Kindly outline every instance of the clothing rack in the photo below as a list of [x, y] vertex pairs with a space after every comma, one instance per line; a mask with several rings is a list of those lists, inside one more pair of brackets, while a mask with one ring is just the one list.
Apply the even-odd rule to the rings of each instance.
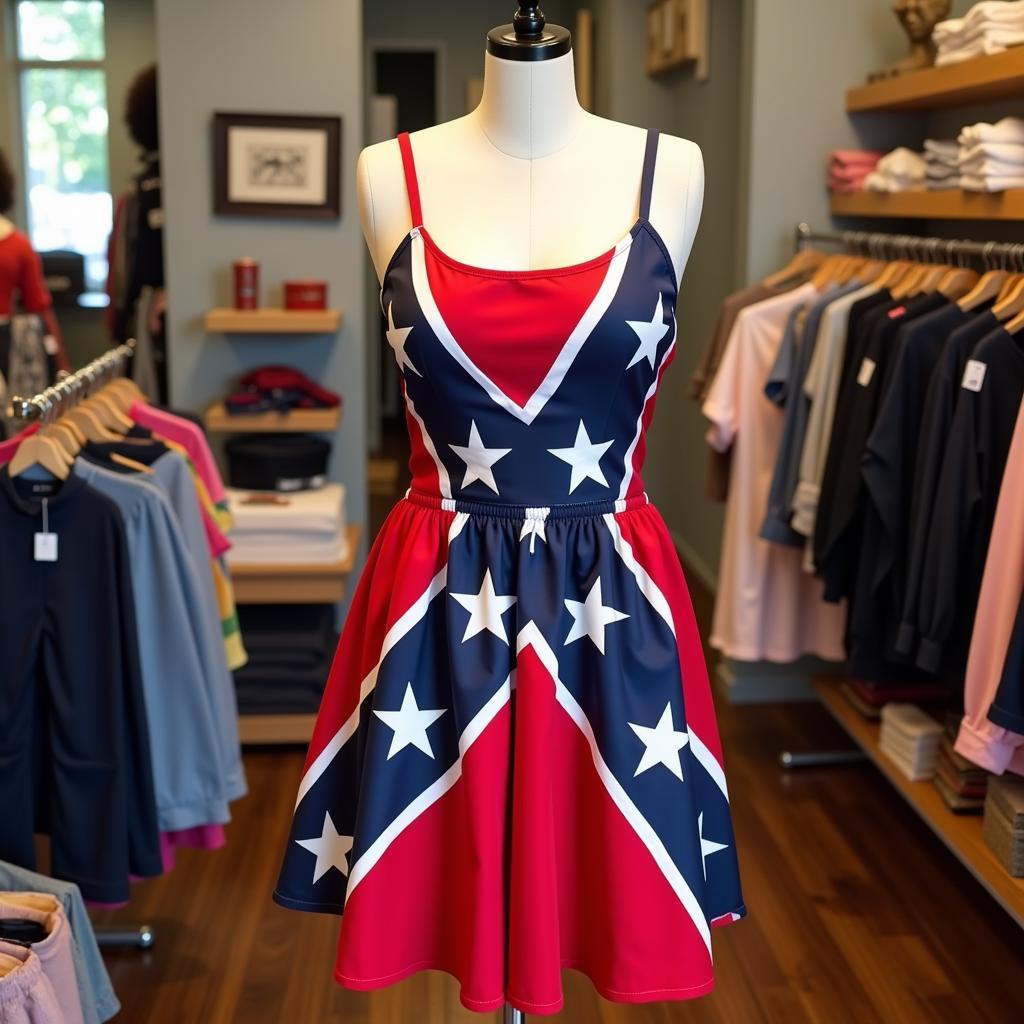
[[35, 422], [50, 423], [85, 398], [91, 395], [113, 378], [125, 375], [135, 353], [136, 343], [133, 338], [123, 344], [109, 350], [76, 371], [62, 375], [56, 384], [29, 398], [12, 396], [9, 402], [9, 417], [23, 425]]
[[920, 262], [947, 263], [954, 261], [963, 266], [980, 261], [984, 269], [1003, 269], [1024, 273], [1024, 244], [921, 236], [880, 232], [855, 231], [829, 232], [816, 230], [805, 222], [797, 224], [794, 233], [794, 247], [797, 252], [813, 243], [837, 245], [852, 253], [879, 259], [912, 259]]
[[[136, 346], [134, 338], [111, 349], [76, 371], [62, 375], [56, 384], [29, 398], [12, 396], [9, 402], [9, 418], [23, 426], [35, 422], [48, 424], [116, 377], [123, 376], [130, 367]], [[155, 943], [155, 935], [151, 926], [145, 924], [135, 927], [112, 929], [95, 929], [98, 945], [108, 947], [135, 947], [148, 950]]]

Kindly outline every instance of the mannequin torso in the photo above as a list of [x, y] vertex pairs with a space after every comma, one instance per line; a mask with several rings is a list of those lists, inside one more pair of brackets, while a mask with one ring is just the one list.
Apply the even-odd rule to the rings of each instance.
[[[439, 247], [454, 259], [475, 266], [504, 270], [546, 269], [574, 265], [608, 250], [635, 224], [646, 131], [590, 115], [579, 106], [575, 91], [571, 53], [549, 61], [517, 62], [486, 55], [484, 96], [476, 111], [412, 135], [425, 223]], [[660, 140], [650, 219], [669, 250], [678, 282], [685, 266], [699, 221], [703, 197], [703, 166], [699, 148], [690, 141], [663, 135]], [[379, 279], [383, 279], [390, 258], [412, 225], [398, 141], [388, 140], [363, 150], [356, 171], [362, 227]]]

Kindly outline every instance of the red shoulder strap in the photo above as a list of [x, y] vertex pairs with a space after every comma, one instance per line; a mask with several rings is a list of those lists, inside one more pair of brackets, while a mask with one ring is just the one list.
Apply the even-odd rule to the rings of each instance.
[[397, 137], [400, 147], [410, 208], [413, 226], [418, 228], [423, 222], [419, 190], [409, 132], [400, 132]]

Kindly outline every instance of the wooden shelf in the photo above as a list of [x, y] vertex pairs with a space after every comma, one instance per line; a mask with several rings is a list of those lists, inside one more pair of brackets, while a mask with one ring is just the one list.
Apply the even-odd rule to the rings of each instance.
[[906, 778], [895, 764], [881, 751], [879, 743], [880, 724], [865, 720], [844, 698], [836, 680], [817, 679], [814, 686], [825, 706], [841, 726], [949, 849], [1014, 919], [1024, 928], [1024, 880], [1010, 876], [983, 839], [981, 815], [957, 815], [950, 810], [931, 781], [912, 782]]
[[846, 92], [846, 108], [848, 112], [934, 110], [962, 105], [1024, 96], [1024, 47], [1017, 47], [995, 55], [979, 57], [953, 65], [931, 68], [852, 88]]
[[340, 326], [342, 315], [339, 309], [313, 310], [289, 310], [278, 308], [262, 308], [254, 310], [238, 310], [231, 308], [216, 308], [206, 313], [203, 323], [207, 332], [257, 334], [323, 334], [336, 333]]
[[347, 578], [353, 571], [361, 530], [359, 525], [350, 525], [347, 529], [348, 552], [345, 559], [332, 563], [293, 563], [267, 564], [229, 563], [237, 604], [339, 603], [346, 595]]
[[289, 714], [271, 715], [241, 714], [239, 718], [239, 733], [242, 744], [266, 745], [277, 744], [308, 744], [311, 739], [316, 719], [315, 714]]
[[334, 432], [338, 427], [341, 416], [340, 407], [321, 409], [295, 409], [286, 413], [271, 412], [248, 415], [231, 415], [227, 411], [222, 401], [208, 409], [204, 416], [204, 422], [207, 430], [216, 433], [268, 433], [291, 432]]
[[1012, 221], [1024, 219], [1024, 188], [989, 194], [950, 189], [946, 190], [924, 190], [895, 193], [883, 193], [864, 191], [850, 193], [832, 193], [830, 209], [833, 216], [888, 218], [995, 220]]

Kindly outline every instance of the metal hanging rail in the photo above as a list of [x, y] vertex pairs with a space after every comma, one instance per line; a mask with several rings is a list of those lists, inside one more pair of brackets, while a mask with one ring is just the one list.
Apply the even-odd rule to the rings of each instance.
[[9, 417], [23, 424], [33, 422], [51, 422], [113, 378], [124, 375], [130, 365], [136, 346], [135, 339], [130, 339], [125, 343], [111, 349], [78, 370], [61, 377], [56, 384], [29, 398], [14, 396], [10, 397], [8, 413]]
[[1017, 243], [955, 239], [866, 231], [818, 231], [804, 221], [796, 225], [794, 235], [795, 247], [797, 251], [812, 243], [837, 245], [853, 253], [880, 259], [910, 259], [927, 262], [955, 262], [965, 266], [972, 261], [980, 261], [986, 269], [1024, 270], [1024, 245]]

